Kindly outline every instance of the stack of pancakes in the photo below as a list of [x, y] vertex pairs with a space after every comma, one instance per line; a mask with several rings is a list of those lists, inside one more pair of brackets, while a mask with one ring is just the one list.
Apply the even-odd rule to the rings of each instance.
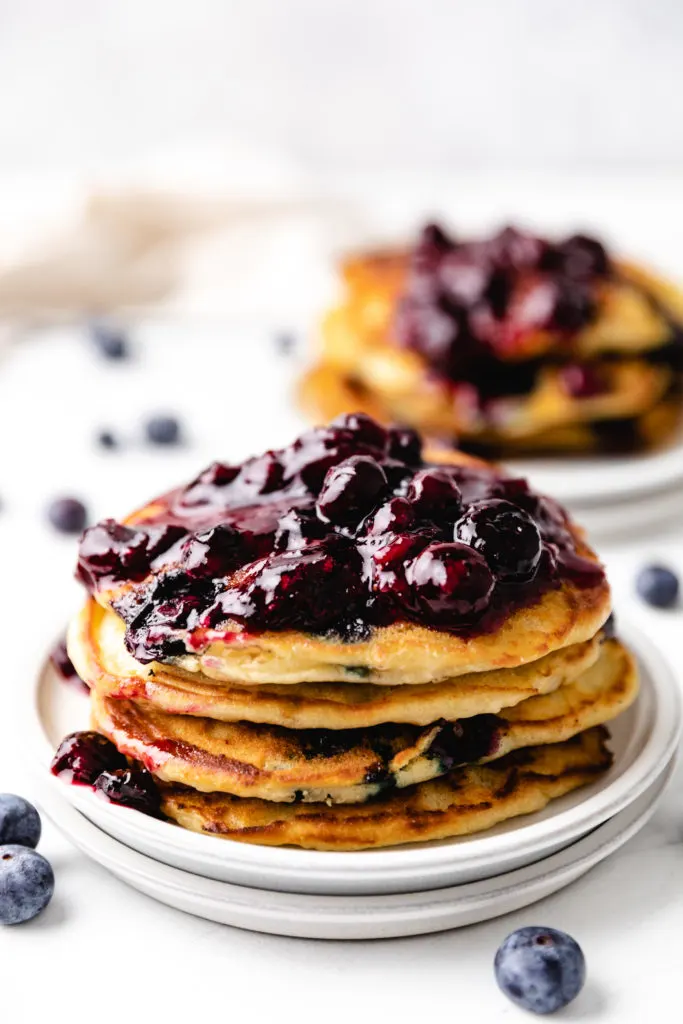
[[680, 428], [683, 405], [683, 293], [670, 283], [636, 265], [610, 258], [599, 242], [580, 236], [552, 243], [509, 229], [491, 238], [460, 242], [431, 225], [413, 249], [370, 252], [346, 259], [341, 268], [345, 293], [341, 303], [324, 319], [321, 360], [302, 380], [300, 395], [303, 408], [316, 423], [346, 411], [361, 410], [382, 421], [407, 423], [431, 438], [459, 444], [464, 450], [482, 454], [614, 452], [648, 449], [669, 441]]
[[516, 610], [493, 632], [464, 637], [401, 622], [375, 631], [368, 639], [352, 643], [290, 631], [242, 634], [206, 645], [197, 653], [141, 664], [124, 645], [125, 626], [106, 597], [90, 598], [70, 628], [69, 651], [79, 674], [91, 687], [92, 727], [107, 736], [125, 756], [152, 772], [160, 791], [163, 815], [187, 829], [247, 842], [339, 851], [378, 847], [470, 834], [542, 808], [550, 801], [593, 780], [611, 764], [604, 724], [632, 703], [639, 687], [632, 657], [610, 631], [610, 594], [605, 582], [581, 591], [567, 583], [529, 607]]

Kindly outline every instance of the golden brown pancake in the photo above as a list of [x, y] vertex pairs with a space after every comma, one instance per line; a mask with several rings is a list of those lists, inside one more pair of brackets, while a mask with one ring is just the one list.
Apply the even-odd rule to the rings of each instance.
[[363, 682], [246, 686], [217, 682], [158, 663], [143, 666], [126, 651], [123, 643], [124, 625], [117, 616], [89, 600], [73, 621], [69, 643], [70, 654], [80, 676], [102, 696], [133, 700], [171, 714], [205, 717], [228, 722], [245, 721], [278, 725], [293, 729], [343, 729], [372, 726], [387, 722], [427, 725], [439, 719], [454, 720], [484, 713], [494, 713], [537, 695], [550, 692], [578, 678], [597, 661], [602, 636], [554, 652], [517, 668], [467, 674], [441, 683], [381, 687]]
[[162, 780], [179, 783], [204, 792], [221, 792], [279, 802], [286, 801], [353, 803], [370, 800], [388, 789], [403, 788], [438, 777], [459, 764], [491, 760], [523, 747], [562, 742], [582, 731], [611, 720], [635, 699], [639, 687], [633, 658], [617, 640], [607, 640], [595, 665], [578, 679], [549, 694], [530, 698], [498, 716], [478, 715], [454, 723], [438, 722], [426, 727], [388, 724], [353, 730], [291, 730], [246, 722], [228, 723], [210, 719], [166, 714], [134, 702], [91, 695], [93, 726], [111, 739], [122, 753], [137, 760]]
[[[476, 388], [490, 384], [486, 376], [475, 382], [451, 380], [420, 351], [396, 344], [395, 319], [409, 280], [410, 251], [364, 253], [346, 260], [340, 268], [346, 291], [342, 303], [326, 316], [322, 330], [322, 349], [316, 364], [304, 376], [299, 387], [299, 403], [312, 421], [320, 424], [344, 412], [362, 411], [381, 421], [408, 423], [432, 438], [456, 438], [463, 447], [480, 453], [551, 452], [637, 450], [667, 442], [681, 426], [683, 360], [679, 331], [683, 321], [683, 291], [657, 275], [629, 262], [612, 261], [613, 274], [593, 282], [594, 318], [573, 332], [530, 329], [516, 337], [514, 347], [494, 350], [505, 382], [505, 367], [528, 366], [526, 383], [478, 401]], [[599, 387], [572, 388], [566, 368], [586, 368]], [[665, 400], [679, 413], [656, 417], [654, 426], [649, 416]], [[600, 425], [614, 423], [612, 435]]]
[[286, 804], [234, 797], [219, 793], [200, 793], [181, 786], [162, 784], [162, 810], [168, 818], [193, 831], [261, 845], [291, 845], [311, 849], [337, 851], [384, 847], [461, 836], [483, 831], [512, 818], [541, 810], [551, 801], [595, 780], [613, 761], [606, 745], [606, 729], [594, 728], [562, 743], [520, 750], [487, 765], [458, 768], [443, 777], [362, 805]]

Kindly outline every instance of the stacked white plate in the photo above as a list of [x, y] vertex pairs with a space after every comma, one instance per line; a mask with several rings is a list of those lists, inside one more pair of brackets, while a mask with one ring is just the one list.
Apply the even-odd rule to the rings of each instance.
[[520, 460], [505, 463], [510, 472], [527, 477], [538, 491], [551, 495], [572, 512], [579, 523], [595, 537], [606, 536], [617, 540], [620, 533], [633, 535], [634, 529], [655, 523], [680, 520], [683, 513], [683, 433], [673, 444], [660, 452], [636, 455], [593, 456], [559, 459]]
[[410, 935], [449, 929], [494, 917], [528, 905], [569, 884], [620, 847], [647, 823], [664, 791], [673, 768], [681, 727], [681, 705], [676, 681], [665, 661], [643, 636], [620, 620], [620, 627], [639, 660], [642, 686], [637, 703], [610, 725], [615, 765], [595, 783], [550, 804], [545, 810], [470, 837], [384, 850], [338, 853], [250, 845], [194, 833], [105, 801], [89, 790], [68, 785], [50, 775], [49, 765], [54, 749], [66, 733], [88, 726], [88, 700], [61, 681], [46, 660], [36, 678], [30, 725], [36, 750], [39, 795], [44, 811], [81, 850], [135, 888], [171, 906], [211, 920], [253, 930], [294, 936], [357, 939]]

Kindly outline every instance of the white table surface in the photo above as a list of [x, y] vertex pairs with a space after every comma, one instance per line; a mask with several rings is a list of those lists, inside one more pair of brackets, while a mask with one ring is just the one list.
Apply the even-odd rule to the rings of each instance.
[[[367, 1022], [429, 1018], [490, 1024], [524, 1018], [496, 989], [491, 969], [496, 946], [511, 929], [537, 922], [566, 929], [583, 944], [590, 978], [583, 994], [562, 1019], [634, 1024], [671, 1018], [667, 1008], [679, 1004], [683, 923], [683, 775], [680, 771], [661, 808], [641, 835], [609, 861], [560, 894], [520, 913], [461, 931], [413, 939], [356, 943], [317, 942], [261, 936], [214, 925], [170, 910], [133, 891], [79, 854], [47, 822], [40, 848], [55, 866], [57, 894], [45, 914], [30, 925], [0, 930], [2, 1020], [68, 1022], [91, 1017], [98, 1022], [210, 1019], [330, 1024], [351, 1019]], [[71, 578], [76, 542], [56, 535], [44, 523], [44, 505], [54, 494], [73, 493], [89, 500], [93, 516], [119, 515], [154, 492], [188, 476], [214, 457], [236, 458], [294, 436], [300, 425], [287, 400], [293, 365], [253, 331], [228, 332], [208, 325], [190, 330], [149, 326], [138, 330], [138, 356], [131, 364], [102, 364], [75, 329], [64, 329], [19, 344], [0, 365], [0, 553], [0, 621], [3, 633], [2, 714], [0, 718], [0, 789], [32, 796], [19, 723], [31, 682], [30, 667], [80, 596]], [[646, 559], [662, 558], [683, 573], [683, 522], [677, 532], [634, 536], [631, 542], [602, 546], [619, 606], [657, 641], [681, 671], [682, 611], [657, 614], [632, 597], [634, 572]], [[97, 427], [108, 426], [134, 436], [146, 412], [177, 410], [187, 427], [188, 445], [174, 452], [150, 451], [134, 445], [120, 453], [98, 452], [91, 439]]]

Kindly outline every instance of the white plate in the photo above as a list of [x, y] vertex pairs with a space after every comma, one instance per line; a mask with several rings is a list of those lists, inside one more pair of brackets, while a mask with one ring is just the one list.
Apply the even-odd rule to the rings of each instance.
[[615, 504], [634, 495], [642, 495], [671, 488], [674, 483], [683, 484], [683, 432], [671, 445], [660, 452], [631, 455], [608, 455], [584, 457], [558, 457], [554, 459], [523, 459], [506, 461], [506, 466], [511, 472], [528, 478], [534, 488], [573, 508], [590, 503]]
[[666, 662], [647, 639], [621, 619], [620, 630], [638, 655], [642, 686], [638, 702], [610, 725], [615, 762], [611, 770], [593, 784], [553, 802], [541, 812], [513, 820], [481, 834], [439, 842], [409, 845], [385, 850], [337, 853], [252, 845], [195, 833], [109, 803], [85, 789], [68, 785], [50, 775], [48, 766], [55, 748], [65, 734], [88, 725], [88, 703], [57, 677], [46, 660], [37, 676], [32, 701], [29, 728], [37, 747], [40, 772], [72, 803], [104, 831], [129, 846], [164, 863], [217, 880], [287, 892], [333, 894], [378, 894], [434, 889], [472, 881], [523, 866], [559, 850], [623, 809], [651, 785], [671, 758], [680, 737], [681, 709], [677, 684]]
[[386, 896], [318, 896], [273, 892], [215, 881], [161, 864], [134, 851], [106, 835], [71, 806], [56, 789], [43, 782], [39, 792], [42, 809], [77, 847], [131, 886], [165, 904], [203, 918], [251, 930], [289, 936], [332, 939], [373, 939], [423, 934], [472, 924], [520, 909], [568, 885], [619, 848], [647, 823], [664, 791], [673, 768], [673, 759], [660, 777], [633, 804], [564, 850], [531, 866], [490, 879], [439, 890]]
[[667, 524], [676, 525], [680, 522], [683, 515], [683, 481], [680, 481], [669, 489], [631, 497], [627, 501], [621, 500], [613, 504], [597, 504], [582, 506], [574, 506], [572, 511], [578, 523], [587, 530], [589, 539], [605, 537], [613, 543], [620, 539], [632, 539], [635, 532], [663, 527]]

